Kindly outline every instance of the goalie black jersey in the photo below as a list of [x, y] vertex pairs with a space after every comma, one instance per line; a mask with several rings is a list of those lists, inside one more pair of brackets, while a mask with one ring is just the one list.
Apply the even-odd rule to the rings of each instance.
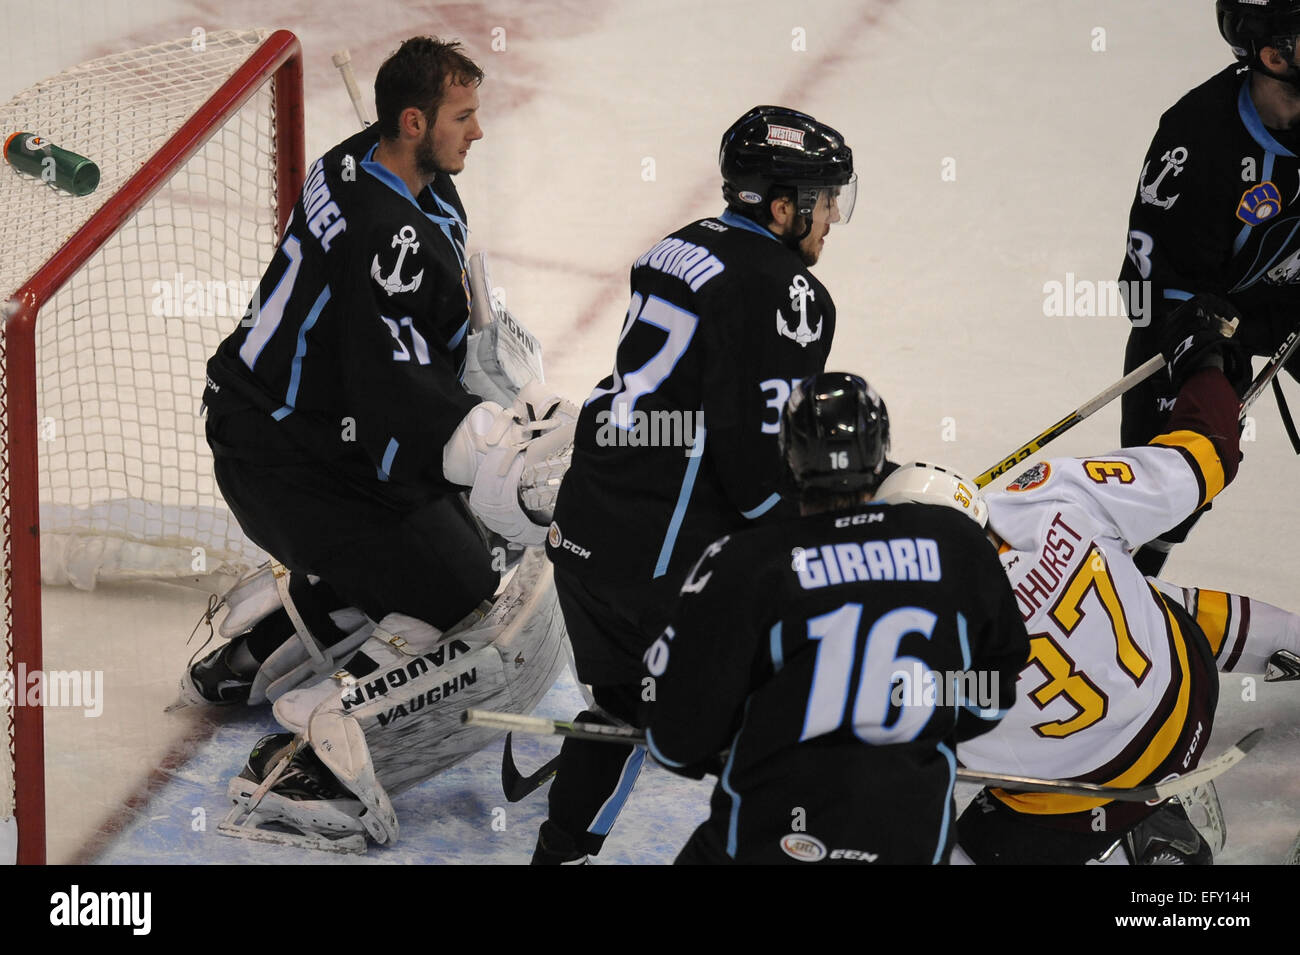
[[[1254, 354], [1269, 354], [1294, 324], [1300, 293], [1300, 135], [1266, 128], [1251, 99], [1249, 69], [1233, 64], [1190, 92], [1164, 114], [1145, 159], [1130, 214], [1127, 250], [1120, 278], [1129, 300], [1129, 314], [1139, 328], [1159, 324], [1181, 302], [1200, 292], [1227, 296], [1245, 316], [1237, 336]], [[1153, 337], [1149, 355], [1159, 350]]]
[[661, 240], [638, 259], [631, 268], [631, 301], [618, 343], [614, 372], [597, 385], [580, 413], [571, 468], [560, 490], [547, 552], [574, 573], [627, 583], [666, 576], [680, 578], [707, 543], [757, 518], [773, 518], [794, 513], [777, 495], [781, 466], [777, 437], [780, 414], [794, 382], [823, 371], [835, 330], [835, 309], [827, 290], [804, 266], [800, 258], [765, 229], [740, 216], [728, 212], [717, 218], [698, 221]]
[[728, 750], [712, 800], [712, 814], [694, 837], [716, 861], [752, 862], [827, 861], [929, 864], [946, 861], [952, 844], [956, 743], [991, 730], [1014, 701], [1016, 679], [1028, 656], [1028, 637], [994, 547], [972, 520], [943, 506], [871, 504], [846, 512], [805, 517], [724, 537], [710, 546], [686, 578], [672, 623], [645, 654], [655, 700], [647, 705], [647, 745], [658, 761], [689, 773]]
[[379, 132], [373, 127], [344, 141], [311, 166], [287, 230], [246, 316], [210, 360], [204, 400], [212, 416], [244, 414], [223, 424], [222, 434], [242, 442], [233, 452], [255, 460], [261, 452], [269, 462], [328, 462], [332, 472], [379, 499], [405, 503], [451, 487], [442, 478], [442, 451], [453, 430], [477, 401], [459, 381], [465, 357], [470, 295], [465, 268], [466, 215], [450, 177], [442, 173], [415, 199], [401, 179], [373, 159]]

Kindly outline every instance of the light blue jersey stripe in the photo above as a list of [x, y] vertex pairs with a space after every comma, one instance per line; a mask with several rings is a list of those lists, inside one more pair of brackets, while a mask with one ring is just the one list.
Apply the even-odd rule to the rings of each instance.
[[378, 470], [378, 477], [380, 481], [388, 481], [392, 466], [392, 463], [399, 446], [398, 442], [395, 438], [391, 438], [387, 446], [380, 466]]
[[690, 456], [674, 512], [672, 517], [656, 563], [653, 578], [660, 578], [666, 573], [694, 486], [703, 456], [704, 445], [707, 434], [701, 413], [696, 435], [695, 453]]
[[663, 755], [652, 739], [652, 731], [647, 728], [646, 735], [646, 746], [652, 756], [659, 762], [666, 766], [677, 768], [683, 767], [687, 764], [670, 759]]
[[969, 645], [967, 630], [967, 623], [963, 613], [958, 612], [957, 617], [957, 625], [958, 635], [962, 656], [962, 670], [970, 669], [971, 661], [971, 655]]
[[782, 629], [782, 625], [779, 620], [770, 630], [770, 653], [774, 669], [778, 674], [783, 667]]
[[466, 321], [448, 343], [448, 349], [454, 351], [465, 336], [468, 329], [468, 319]]
[[733, 737], [727, 762], [719, 781], [721, 788], [731, 797], [732, 803], [728, 828], [728, 833], [726, 851], [730, 858], [735, 859], [737, 848], [738, 816], [741, 802], [741, 798], [731, 784], [731, 776], [740, 737], [743, 732], [748, 715], [752, 697], [746, 700], [741, 727]]
[[943, 812], [941, 829], [938, 842], [932, 864], [938, 864], [943, 860], [944, 852], [948, 839], [948, 832], [951, 821], [951, 813], [953, 805], [953, 796], [956, 780], [956, 761], [953, 753], [945, 743], [939, 743], [936, 748], [945, 758], [949, 767], [950, 778], [947, 788]]
[[773, 493], [768, 498], [755, 508], [747, 511], [742, 511], [742, 516], [748, 519], [756, 519], [771, 510], [781, 499], [779, 494]]
[[598, 835], [607, 835], [615, 822], [634, 786], [645, 759], [646, 748], [637, 744], [627, 759], [614, 792], [602, 805], [588, 832]]
[[307, 348], [306, 335], [314, 326], [331, 296], [331, 290], [327, 284], [316, 300], [299, 330], [288, 389], [285, 401], [285, 406], [276, 412], [276, 420], [280, 420], [294, 409], [300, 384], [302, 364]]
[[753, 232], [772, 239], [776, 241], [780, 241], [774, 233], [749, 219], [728, 210], [716, 218], [729, 226]]

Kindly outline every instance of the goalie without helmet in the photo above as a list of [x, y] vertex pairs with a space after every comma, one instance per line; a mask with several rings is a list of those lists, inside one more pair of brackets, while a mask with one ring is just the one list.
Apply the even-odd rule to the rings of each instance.
[[[506, 708], [530, 707], [545, 689], [502, 663], [495, 641], [520, 640], [538, 680], [553, 679], [563, 633], [553, 619], [551, 573], [539, 551], [521, 561], [512, 602], [536, 608], [537, 620], [498, 619], [511, 605], [493, 602], [506, 561], [490, 553], [483, 528], [521, 547], [541, 544], [571, 447], [576, 408], [545, 389], [539, 373], [492, 381], [494, 335], [471, 334], [472, 276], [466, 258], [467, 218], [453, 181], [483, 133], [478, 120], [480, 70], [455, 43], [414, 36], [385, 61], [374, 80], [378, 123], [335, 146], [311, 166], [291, 220], [247, 314], [210, 359], [204, 399], [217, 484], [247, 536], [278, 561], [232, 589], [221, 633], [231, 640], [192, 664], [182, 679], [183, 702], [214, 704], [276, 702], [280, 721], [312, 743], [330, 742], [323, 756], [337, 776], [374, 803], [368, 818], [385, 821], [383, 786], [398, 788], [464, 754], [465, 736], [439, 750], [440, 731], [429, 721], [449, 696], [503, 695]], [[322, 680], [343, 713], [312, 724], [310, 686]], [[393, 674], [386, 690], [419, 686], [422, 697], [367, 692], [377, 675]], [[405, 758], [389, 745], [407, 737], [413, 750]], [[263, 809], [294, 795], [290, 790], [263, 799]], [[259, 746], [253, 762], [275, 747]]]

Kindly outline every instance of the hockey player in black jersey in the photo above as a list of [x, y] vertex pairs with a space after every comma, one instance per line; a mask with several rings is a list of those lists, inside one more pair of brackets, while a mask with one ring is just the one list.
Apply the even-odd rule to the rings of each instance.
[[[464, 169], [469, 148], [483, 135], [477, 116], [481, 71], [455, 44], [419, 36], [406, 41], [381, 67], [374, 82], [378, 123], [340, 143], [311, 165], [285, 234], [245, 318], [210, 359], [204, 399], [218, 485], [247, 535], [291, 572], [284, 601], [296, 604], [293, 614], [277, 611], [191, 667], [181, 689], [210, 703], [246, 700], [274, 652], [298, 632], [319, 671], [330, 672], [329, 654], [354, 633], [360, 612], [377, 622], [393, 612], [445, 631], [491, 598], [500, 580], [481, 533], [464, 506], [459, 491], [470, 487], [469, 504], [485, 525], [511, 540], [540, 545], [550, 510], [537, 495], [524, 500], [539, 505], [530, 516], [519, 501], [529, 441], [558, 421], [537, 422], [560, 403], [540, 396], [507, 409], [469, 392], [462, 383], [471, 301], [466, 269], [466, 214], [451, 178]], [[270, 682], [287, 677], [300, 661], [271, 666]], [[339, 608], [353, 608], [347, 626], [338, 621]]]
[[[636, 721], [642, 654], [660, 631], [685, 573], [703, 545], [750, 522], [793, 513], [777, 494], [779, 416], [793, 383], [823, 370], [835, 330], [835, 308], [828, 290], [807, 269], [818, 260], [831, 226], [849, 220], [856, 192], [851, 151], [837, 131], [801, 112], [769, 106], [748, 111], [723, 134], [719, 158], [727, 211], [686, 226], [647, 249], [631, 268], [631, 300], [617, 346], [613, 372], [596, 386], [579, 415], [573, 462], [560, 491], [547, 545], [580, 679], [592, 686], [596, 705], [615, 720]], [[534, 860], [539, 863], [575, 860], [598, 851], [643, 765], [644, 750], [566, 740]]]
[[1014, 701], [1016, 676], [1028, 656], [1028, 637], [993, 546], [980, 529], [985, 512], [975, 487], [936, 469], [928, 476], [952, 491], [952, 509], [908, 503], [885, 505], [872, 501], [883, 475], [889, 424], [883, 401], [857, 376], [826, 372], [797, 385], [783, 414], [780, 436], [801, 518], [723, 536], [706, 548], [685, 581], [673, 620], [645, 655], [653, 701], [646, 705], [647, 745], [656, 760], [687, 775], [720, 772], [710, 814], [678, 856], [678, 863], [807, 863], [946, 864], [955, 834], [953, 794], [957, 743], [990, 731]]
[[[1192, 298], [1209, 295], [1227, 299], [1242, 321], [1236, 335], [1251, 355], [1270, 355], [1300, 319], [1300, 106], [1300, 0], [1218, 0], [1216, 10], [1220, 31], [1239, 61], [1192, 90], [1165, 112], [1145, 158], [1130, 215], [1126, 258], [1119, 279], [1129, 293], [1131, 329], [1125, 359], [1126, 373], [1160, 352], [1160, 340], [1174, 310]], [[1141, 445], [1162, 431], [1177, 394], [1168, 375], [1160, 372], [1123, 396], [1122, 446]], [[1157, 574], [1173, 544], [1184, 539], [1196, 516], [1142, 548], [1136, 560], [1145, 573]], [[1300, 372], [1300, 357], [1286, 366], [1294, 377]]]

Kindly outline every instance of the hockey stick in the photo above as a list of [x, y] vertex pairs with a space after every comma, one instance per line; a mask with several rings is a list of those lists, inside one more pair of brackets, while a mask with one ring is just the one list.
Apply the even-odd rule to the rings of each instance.
[[1263, 391], [1278, 374], [1300, 345], [1300, 326], [1296, 326], [1280, 344], [1256, 377], [1242, 398], [1240, 416], [1244, 418], [1248, 410]]
[[351, 66], [350, 52], [346, 47], [335, 52], [332, 56], [333, 63], [341, 74], [359, 120], [364, 128], [370, 126], [375, 120], [370, 117], [368, 109], [362, 97]]
[[1156, 355], [1021, 446], [1000, 462], [974, 479], [977, 486], [982, 488], [1109, 403], [1145, 380], [1165, 366], [1165, 360], [1162, 355]]
[[501, 774], [503, 792], [509, 802], [518, 802], [541, 787], [557, 774], [560, 757], [556, 755], [535, 772], [526, 777], [519, 772], [514, 761], [512, 749], [512, 733], [507, 733], [504, 743]]
[[[1190, 772], [1155, 783], [1131, 787], [1122, 787], [957, 769], [957, 778], [962, 781], [1018, 791], [1045, 792], [1131, 802], [1158, 802], [1199, 787], [1230, 769], [1243, 759], [1263, 736], [1263, 728], [1250, 732], [1221, 755]], [[562, 721], [524, 715], [469, 709], [463, 713], [462, 720], [465, 724], [542, 735], [556, 735], [593, 741], [640, 745], [645, 743], [644, 731], [631, 727]]]
[[[1023, 445], [996, 465], [975, 478], [976, 485], [982, 488], [1078, 424], [1164, 367], [1166, 363], [1163, 355], [1156, 355]], [[1256, 397], [1259, 390], [1265, 387], [1294, 349], [1300, 329], [1296, 330], [1278, 350], [1247, 393], [1249, 400], [1243, 399], [1242, 415]], [[1239, 321], [1235, 318], [1230, 321], [1218, 319], [1220, 332], [1227, 337], [1234, 334]], [[1289, 342], [1291, 347], [1283, 351]]]

